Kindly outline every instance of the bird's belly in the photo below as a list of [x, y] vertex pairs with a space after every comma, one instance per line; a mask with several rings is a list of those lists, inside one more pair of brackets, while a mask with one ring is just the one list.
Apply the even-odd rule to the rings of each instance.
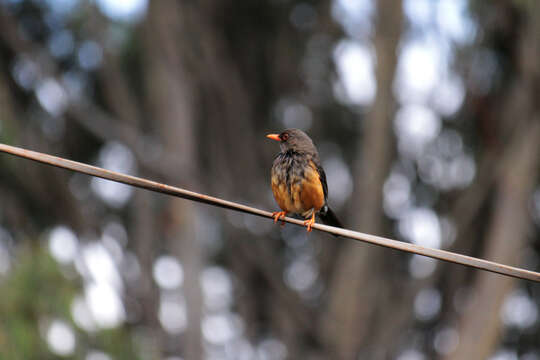
[[317, 171], [308, 165], [303, 170], [302, 177], [296, 174], [277, 171], [272, 171], [272, 189], [274, 197], [280, 208], [287, 212], [299, 214], [305, 217], [311, 216], [314, 210], [316, 212], [320, 210], [324, 204], [324, 194], [321, 182]]
[[[310, 170], [306, 172], [305, 178], [303, 180], [300, 185], [301, 189], [299, 194], [300, 202], [304, 211], [308, 211], [312, 209], [318, 212], [323, 206], [325, 201], [323, 188], [317, 171], [310, 168]], [[307, 214], [303, 216], [308, 216], [312, 214]]]
[[289, 188], [285, 182], [277, 183], [276, 184], [273, 180], [272, 185], [273, 194], [276, 201], [281, 209], [287, 212], [294, 213], [299, 213], [303, 212], [298, 196], [294, 196], [294, 191], [292, 194]]

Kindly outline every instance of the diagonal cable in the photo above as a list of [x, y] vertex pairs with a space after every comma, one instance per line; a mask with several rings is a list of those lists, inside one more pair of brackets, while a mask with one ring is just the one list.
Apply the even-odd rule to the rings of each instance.
[[[272, 219], [272, 212], [262, 210], [237, 203], [175, 187], [138, 177], [127, 175], [82, 163], [50, 155], [8, 145], [0, 144], [0, 152], [11, 154], [23, 158], [109, 180], [169, 195], [241, 212]], [[540, 282], [540, 273], [452, 252], [439, 249], [430, 248], [386, 238], [345, 229], [314, 223], [313, 229], [356, 240], [437, 259], [517, 278]], [[290, 223], [303, 226], [303, 220], [286, 217], [284, 221]]]

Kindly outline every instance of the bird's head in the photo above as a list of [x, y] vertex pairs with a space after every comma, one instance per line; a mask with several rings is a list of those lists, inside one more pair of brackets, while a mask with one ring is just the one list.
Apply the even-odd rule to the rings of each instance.
[[288, 150], [292, 150], [298, 152], [316, 153], [315, 147], [312, 141], [309, 136], [302, 131], [298, 129], [287, 129], [279, 134], [268, 134], [267, 138], [280, 142], [280, 147], [282, 152], [287, 152]]

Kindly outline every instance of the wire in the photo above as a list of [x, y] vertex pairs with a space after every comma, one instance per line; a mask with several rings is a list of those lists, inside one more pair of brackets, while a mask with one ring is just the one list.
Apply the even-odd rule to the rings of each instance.
[[[245, 213], [272, 219], [272, 212], [262, 210], [237, 203], [175, 187], [141, 178], [120, 173], [58, 157], [0, 143], [0, 151], [23, 158], [93, 176], [165, 194]], [[471, 267], [512, 277], [540, 282], [540, 273], [506, 265], [486, 260], [438, 249], [430, 248], [364, 233], [315, 223], [312, 227], [317, 230], [352, 239], [394, 249]], [[284, 221], [290, 223], [303, 226], [303, 221], [285, 216]]]

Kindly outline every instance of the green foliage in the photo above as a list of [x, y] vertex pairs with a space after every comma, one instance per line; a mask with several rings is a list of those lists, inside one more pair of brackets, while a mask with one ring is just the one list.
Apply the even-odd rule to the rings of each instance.
[[76, 340], [75, 353], [65, 359], [84, 359], [88, 350], [98, 350], [109, 354], [114, 358], [122, 358], [137, 359], [130, 335], [122, 328], [99, 331], [95, 333], [89, 333], [76, 327], [72, 319], [70, 311], [72, 301], [82, 288], [78, 280], [70, 280], [62, 272], [60, 267], [49, 255], [46, 250], [40, 247], [20, 249], [14, 266], [4, 279], [0, 279], [0, 359], [22, 359], [26, 360], [39, 359], [55, 359], [59, 357], [50, 352], [45, 338], [48, 322], [54, 319], [60, 319], [70, 324], [75, 332]]
[[3, 320], [0, 324], [0, 354], [2, 358], [11, 359], [40, 359], [52, 358], [45, 342], [39, 331], [40, 322], [52, 317], [58, 317], [69, 320], [69, 310], [70, 302], [77, 290], [76, 286], [62, 276], [55, 262], [42, 249], [22, 249], [14, 268], [3, 281], [0, 287], [0, 316]]

